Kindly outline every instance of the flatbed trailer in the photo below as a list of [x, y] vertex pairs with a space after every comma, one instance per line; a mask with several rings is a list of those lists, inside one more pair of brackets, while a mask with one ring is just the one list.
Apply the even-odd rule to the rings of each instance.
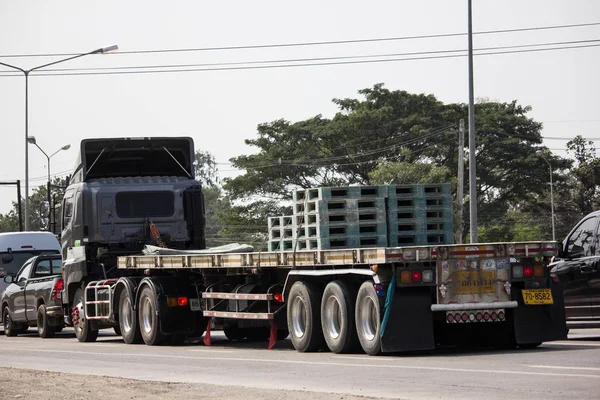
[[[83, 328], [97, 333], [97, 329], [112, 326], [120, 330], [126, 343], [180, 343], [187, 337], [204, 335], [204, 343], [210, 345], [210, 330], [222, 329], [230, 340], [269, 340], [269, 348], [289, 334], [294, 347], [301, 352], [327, 349], [338, 354], [361, 349], [368, 354], [435, 349], [442, 345], [468, 345], [536, 347], [542, 342], [566, 338], [563, 296], [561, 288], [550, 275], [546, 267], [559, 248], [556, 242], [518, 242], [456, 245], [233, 253], [205, 252], [201, 254], [186, 252], [164, 255], [133, 255], [117, 257], [118, 278], [88, 282], [82, 302], [74, 306], [72, 318]], [[78, 258], [75, 246], [69, 256], [74, 260]]]

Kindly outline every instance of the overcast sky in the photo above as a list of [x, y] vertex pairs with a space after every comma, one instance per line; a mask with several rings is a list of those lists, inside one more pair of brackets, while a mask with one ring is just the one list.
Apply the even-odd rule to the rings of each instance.
[[[254, 151], [243, 144], [245, 139], [254, 137], [257, 124], [283, 118], [294, 122], [320, 114], [331, 118], [336, 111], [331, 98], [357, 97], [357, 91], [382, 81], [388, 89], [431, 94], [444, 102], [468, 102], [467, 57], [336, 65], [224, 70], [241, 64], [216, 67], [207, 64], [460, 50], [467, 48], [467, 36], [307, 46], [202, 51], [139, 53], [126, 52], [351, 40], [462, 33], [467, 32], [467, 0], [391, 1], [211, 1], [79, 1], [3, 0], [0, 5], [0, 61], [27, 69], [117, 43], [120, 51], [106, 55], [92, 55], [31, 73], [29, 81], [29, 132], [49, 155], [67, 143], [73, 147], [51, 158], [51, 174], [63, 176], [71, 171], [80, 139], [96, 137], [192, 136], [197, 149], [210, 151], [220, 164], [221, 177], [233, 174], [228, 159]], [[514, 100], [533, 107], [530, 116], [544, 124], [545, 145], [563, 157], [566, 139], [577, 135], [600, 140], [600, 46], [574, 49], [479, 56], [474, 58], [475, 96], [505, 102]], [[477, 32], [600, 22], [600, 2], [596, 0], [473, 0], [473, 31]], [[25, 180], [25, 78], [0, 65], [0, 181]], [[600, 25], [584, 27], [474, 35], [474, 48], [587, 41], [557, 45], [561, 47], [600, 45]], [[47, 160], [37, 148], [29, 146], [30, 189], [46, 183]], [[166, 70], [173, 65], [197, 65], [166, 73], [132, 73], [140, 70], [120, 69], [127, 74], [72, 75], [74, 73], [109, 72], [92, 68], [140, 66], [161, 66], [146, 71]], [[0, 213], [8, 212], [16, 196], [15, 187], [0, 186]], [[44, 76], [43, 71], [66, 69], [62, 75]], [[180, 72], [184, 69], [205, 69], [201, 71]], [[56, 54], [47, 58], [31, 55]]]

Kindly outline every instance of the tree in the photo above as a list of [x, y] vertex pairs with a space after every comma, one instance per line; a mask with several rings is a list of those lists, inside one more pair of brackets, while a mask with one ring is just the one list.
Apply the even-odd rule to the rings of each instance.
[[567, 143], [567, 152], [572, 153], [575, 159], [575, 165], [573, 169], [573, 173], [575, 180], [574, 189], [572, 194], [580, 217], [598, 209], [600, 202], [600, 160], [596, 155], [596, 150], [593, 141], [587, 141], [580, 135]]
[[[460, 119], [467, 119], [468, 109], [466, 104], [443, 104], [432, 95], [412, 94], [399, 90], [391, 91], [379, 84], [359, 91], [360, 99], [333, 99], [340, 111], [330, 120], [319, 115], [304, 121], [290, 122], [282, 119], [259, 125], [256, 138], [245, 142], [258, 150], [255, 154], [236, 157], [231, 160], [235, 167], [245, 171], [242, 175], [226, 181], [224, 186], [234, 200], [243, 199], [247, 202], [288, 200], [292, 189], [325, 186], [343, 186], [360, 184], [437, 182], [444, 179], [452, 181], [457, 174], [457, 126]], [[515, 101], [506, 103], [481, 101], [476, 105], [477, 135], [476, 149], [479, 225], [495, 224], [506, 217], [507, 212], [528, 204], [535, 213], [543, 211], [541, 199], [546, 195], [548, 174], [544, 161], [535, 156], [536, 150], [543, 149], [541, 131], [542, 125], [526, 115], [532, 108], [520, 105]], [[566, 176], [558, 173], [570, 167], [571, 161], [557, 156], [549, 155], [552, 164], [556, 171], [555, 180], [558, 185], [565, 183]]]

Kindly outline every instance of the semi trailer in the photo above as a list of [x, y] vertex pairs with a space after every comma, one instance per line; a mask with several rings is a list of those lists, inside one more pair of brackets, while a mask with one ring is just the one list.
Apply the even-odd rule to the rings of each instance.
[[296, 350], [303, 352], [327, 349], [338, 354], [362, 349], [366, 354], [433, 349], [441, 345], [480, 345], [534, 347], [543, 342], [566, 338], [563, 293], [558, 281], [549, 274], [547, 264], [558, 252], [557, 242], [534, 242], [412, 246], [255, 252], [236, 245], [205, 250], [203, 195], [201, 185], [194, 179], [194, 148], [192, 138], [117, 138], [82, 140], [77, 165], [66, 190], [62, 205], [63, 303], [66, 324], [74, 326], [79, 342], [96, 341], [99, 329], [113, 328], [120, 332], [125, 343], [180, 344], [188, 337], [204, 337], [204, 343], [210, 346], [211, 330], [221, 329], [230, 340], [269, 340], [269, 347], [289, 335]]

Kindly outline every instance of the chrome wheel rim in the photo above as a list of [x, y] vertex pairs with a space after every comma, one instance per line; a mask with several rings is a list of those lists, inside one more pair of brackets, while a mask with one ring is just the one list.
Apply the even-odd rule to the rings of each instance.
[[325, 304], [325, 315], [326, 322], [327, 332], [330, 338], [336, 339], [340, 336], [341, 330], [341, 306], [338, 299], [334, 295], [327, 297]]
[[152, 300], [147, 296], [142, 299], [142, 327], [143, 331], [147, 334], [151, 333], [153, 326], [152, 319], [153, 309]]
[[128, 295], [124, 300], [120, 314], [121, 316], [121, 329], [123, 332], [130, 332], [132, 328], [132, 321], [133, 315], [131, 307], [131, 303]]
[[304, 336], [306, 329], [306, 306], [304, 301], [302, 297], [297, 296], [293, 299], [291, 308], [292, 320], [292, 330], [295, 337], [300, 338]]
[[362, 299], [361, 304], [359, 308], [360, 314], [360, 326], [363, 333], [364, 338], [370, 341], [374, 340], [376, 337], [378, 325], [378, 320], [376, 311], [377, 309], [374, 300], [370, 295]]

